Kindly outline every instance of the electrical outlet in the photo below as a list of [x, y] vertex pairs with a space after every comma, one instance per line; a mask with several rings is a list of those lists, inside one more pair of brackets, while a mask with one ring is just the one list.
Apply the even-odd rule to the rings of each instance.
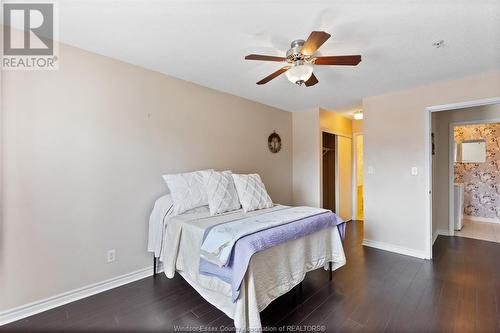
[[411, 170], [411, 175], [414, 176], [418, 175], [418, 168], [416, 167], [412, 167]]
[[115, 249], [114, 249], [107, 251], [107, 262], [110, 263], [114, 262], [116, 259], [116, 253]]
[[367, 171], [368, 174], [373, 174], [375, 173], [374, 168], [373, 166], [368, 166]]

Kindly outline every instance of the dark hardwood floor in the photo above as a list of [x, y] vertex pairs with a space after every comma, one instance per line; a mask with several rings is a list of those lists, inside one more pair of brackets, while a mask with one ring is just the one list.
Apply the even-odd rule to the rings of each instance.
[[[320, 270], [308, 273], [303, 283], [302, 293], [295, 289], [273, 302], [261, 315], [263, 326], [282, 331], [311, 331], [313, 327], [307, 325], [317, 325], [317, 331], [336, 332], [500, 332], [500, 244], [458, 237], [438, 237], [434, 247], [434, 260], [427, 261], [361, 246], [362, 222], [349, 222], [345, 247], [348, 265], [334, 272], [333, 282], [328, 281], [328, 272]], [[204, 327], [208, 328], [232, 326], [232, 320], [204, 300], [179, 276], [171, 280], [162, 275], [148, 278], [0, 327], [0, 332], [170, 332], [177, 326]]]

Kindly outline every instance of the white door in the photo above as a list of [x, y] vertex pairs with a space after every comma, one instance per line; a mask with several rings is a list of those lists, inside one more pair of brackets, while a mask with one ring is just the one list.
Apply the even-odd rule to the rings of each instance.
[[337, 207], [336, 211], [339, 216], [346, 221], [352, 219], [352, 152], [352, 139], [350, 138], [337, 135], [336, 154], [336, 161], [337, 165], [336, 170], [336, 185], [337, 183], [336, 189], [337, 191], [336, 196], [337, 200], [336, 203]]

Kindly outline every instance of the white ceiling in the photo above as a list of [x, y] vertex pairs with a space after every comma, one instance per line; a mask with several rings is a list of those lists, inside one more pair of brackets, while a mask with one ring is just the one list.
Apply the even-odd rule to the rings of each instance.
[[[477, 72], [500, 68], [500, 1], [457, 0], [453, 1], [431, 0], [409, 1], [399, 0], [373, 1], [261, 1], [215, 0], [197, 1], [89, 1], [59, 0], [60, 39], [69, 44], [196, 83], [290, 111], [295, 111], [320, 106], [333, 110], [346, 109], [361, 105], [362, 97], [436, 81], [461, 77]], [[311, 30], [325, 30], [333, 36], [320, 49], [322, 55], [362, 54], [363, 59], [358, 67], [315, 66], [315, 73], [320, 83], [310, 88], [295, 86], [288, 81], [284, 75], [260, 87], [254, 83], [281, 67], [281, 63], [245, 61], [244, 56], [251, 53], [283, 55], [292, 40], [299, 38], [306, 39]], [[445, 46], [438, 49], [431, 45], [439, 39], [445, 40]]]

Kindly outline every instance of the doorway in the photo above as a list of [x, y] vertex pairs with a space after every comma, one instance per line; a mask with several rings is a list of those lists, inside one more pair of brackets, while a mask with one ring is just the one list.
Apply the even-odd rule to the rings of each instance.
[[449, 180], [453, 181], [454, 191], [450, 194], [453, 198], [454, 213], [452, 220], [450, 217], [450, 235], [496, 242], [500, 242], [500, 208], [498, 204], [500, 200], [500, 180], [497, 176], [500, 169], [500, 124], [496, 118], [488, 121], [481, 120], [472, 122], [455, 123], [450, 126], [450, 138], [454, 138], [450, 142], [450, 150], [454, 151], [451, 156], [449, 169], [453, 171]]
[[[500, 110], [500, 98], [490, 98], [486, 99], [453, 104], [429, 107], [425, 109], [426, 113], [425, 129], [426, 135], [426, 153], [427, 157], [426, 166], [428, 178], [427, 182], [429, 197], [427, 208], [426, 243], [428, 251], [427, 258], [432, 258], [432, 246], [438, 235], [451, 235], [455, 233], [449, 230], [454, 218], [454, 175], [453, 162], [455, 154], [453, 132], [454, 125], [481, 121], [485, 122], [498, 119]], [[440, 122], [437, 117], [448, 119]], [[438, 159], [444, 159], [441, 164]]]
[[322, 204], [323, 208], [331, 210], [347, 222], [352, 219], [352, 188], [353, 184], [352, 177], [353, 173], [352, 154], [352, 138], [343, 135], [322, 131], [322, 188], [321, 192], [322, 196]]
[[336, 177], [337, 173], [336, 158], [336, 137], [334, 134], [323, 132], [322, 135], [323, 148], [322, 146], [323, 162], [323, 208], [328, 209], [336, 213]]

